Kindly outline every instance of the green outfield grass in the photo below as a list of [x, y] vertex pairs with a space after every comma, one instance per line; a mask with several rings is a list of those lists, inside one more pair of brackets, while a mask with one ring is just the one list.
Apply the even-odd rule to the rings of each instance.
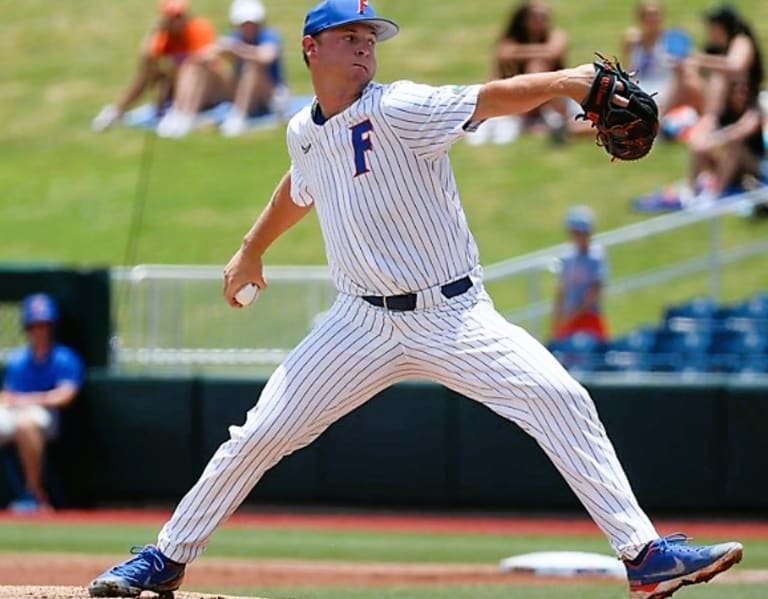
[[[183, 140], [160, 140], [136, 130], [118, 129], [99, 136], [89, 130], [91, 116], [120, 93], [134, 68], [139, 40], [152, 20], [154, 3], [137, 0], [116, 3], [69, 0], [55, 3], [27, 0], [4, 14], [0, 47], [4, 60], [4, 76], [0, 82], [0, 143], [4, 151], [0, 167], [0, 260], [16, 262], [42, 261], [80, 265], [117, 265], [126, 262], [130, 218], [136, 200], [141, 156], [151, 152], [145, 212], [131, 263], [225, 263], [288, 165], [282, 130], [266, 131], [235, 140], [223, 139], [213, 131], [196, 133]], [[485, 264], [562, 241], [561, 219], [569, 204], [588, 203], [595, 207], [602, 230], [640, 221], [643, 217], [629, 211], [630, 198], [683, 176], [688, 159], [681, 145], [658, 144], [651, 156], [638, 163], [610, 164], [606, 155], [588, 139], [578, 139], [562, 148], [553, 148], [546, 139], [528, 136], [509, 146], [472, 148], [458, 143], [452, 155], [460, 191]], [[483, 81], [488, 74], [489, 49], [512, 3], [492, 0], [481, 4], [437, 1], [378, 0], [377, 9], [402, 23], [402, 35], [379, 47], [379, 81], [408, 78], [436, 84]], [[615, 54], [622, 29], [632, 21], [632, 3], [552, 0], [555, 23], [569, 31], [571, 64], [591, 60], [594, 49]], [[296, 94], [311, 93], [297, 47], [303, 15], [310, 3], [266, 1], [270, 22], [285, 36], [288, 79]], [[662, 295], [656, 291], [608, 306], [616, 331], [656, 315], [664, 300], [688, 297], [708, 291], [704, 278], [679, 281]], [[690, 228], [665, 241], [611, 256], [613, 277], [656, 263], [661, 258], [684, 255], [701, 242], [701, 232]], [[319, 264], [324, 250], [314, 216], [308, 217], [274, 246], [266, 258], [271, 263]], [[724, 280], [724, 297], [736, 297], [768, 285], [768, 271], [764, 260], [742, 265]], [[698, 43], [704, 31], [699, 16], [710, 0], [667, 3], [667, 23], [688, 28]], [[766, 235], [765, 225], [734, 219], [723, 233], [726, 246]], [[752, 0], [738, 3], [765, 43], [768, 39], [768, 3]], [[222, 31], [226, 26], [225, 3], [218, 0], [195, 0], [194, 10], [211, 18]], [[513, 309], [521, 284], [517, 281], [493, 290], [501, 310]]]
[[[510, 555], [547, 550], [584, 551], [610, 554], [610, 549], [604, 538], [598, 535], [581, 536], [486, 534], [438, 534], [337, 530], [275, 529], [225, 525], [217, 530], [205, 555], [210, 557], [322, 559], [363, 562], [455, 563], [490, 564]], [[150, 526], [66, 524], [25, 522], [13, 523], [3, 522], [0, 526], [0, 551], [49, 551], [66, 553], [121, 554], [132, 545], [154, 542], [159, 528]], [[768, 569], [768, 539], [743, 541], [745, 548], [744, 569]], [[717, 542], [724, 539], [696, 538], [697, 543]]]
[[[607, 585], [588, 585], [572, 584], [556, 586], [544, 585], [500, 585], [445, 587], [398, 587], [383, 589], [353, 589], [337, 587], [310, 589], [299, 587], [286, 588], [240, 589], [233, 592], [244, 595], [255, 592], [272, 599], [472, 599], [626, 599], [627, 593], [625, 586], [621, 583]], [[683, 589], [674, 596], [680, 599], [765, 599], [766, 585], [738, 585], [698, 587], [694, 589]]]

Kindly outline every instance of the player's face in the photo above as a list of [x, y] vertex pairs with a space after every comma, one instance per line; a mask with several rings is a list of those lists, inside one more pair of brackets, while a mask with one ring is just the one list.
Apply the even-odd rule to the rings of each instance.
[[525, 21], [525, 25], [531, 38], [538, 39], [544, 37], [549, 30], [550, 18], [549, 10], [545, 4], [538, 2], [531, 2], [528, 8]]
[[708, 45], [723, 52], [727, 50], [729, 42], [727, 30], [719, 23], [715, 22], [710, 22], [707, 27], [707, 35]]
[[45, 322], [37, 322], [29, 325], [26, 329], [27, 334], [30, 344], [33, 349], [46, 349], [51, 342], [52, 338], [52, 327], [51, 323]]
[[239, 29], [244, 39], [249, 40], [255, 39], [259, 32], [260, 28], [260, 24], [252, 22], [244, 22], [238, 26]]
[[163, 18], [160, 27], [166, 31], [172, 37], [179, 37], [183, 35], [186, 23], [186, 18], [182, 13], [181, 15], [169, 16]]
[[662, 21], [662, 16], [661, 9], [656, 3], [646, 3], [640, 12], [640, 18], [642, 27], [646, 31], [655, 33], [661, 29]]
[[571, 230], [570, 235], [571, 239], [576, 246], [582, 251], [586, 251], [588, 249], [590, 242], [590, 234], [586, 232]]
[[315, 69], [318, 74], [332, 78], [337, 78], [342, 82], [358, 85], [364, 85], [373, 79], [377, 67], [375, 49], [377, 38], [375, 30], [369, 25], [362, 23], [358, 23], [327, 30], [318, 35], [316, 41], [316, 52]]

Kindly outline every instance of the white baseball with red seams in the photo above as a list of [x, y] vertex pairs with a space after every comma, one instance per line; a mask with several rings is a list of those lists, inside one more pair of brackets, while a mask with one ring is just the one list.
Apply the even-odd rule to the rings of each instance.
[[[276, 370], [243, 425], [230, 427], [230, 439], [222, 445], [159, 535], [159, 549], [174, 561], [190, 562], [204, 550], [213, 531], [236, 510], [265, 472], [285, 456], [312, 442], [330, 425], [392, 384], [411, 378], [430, 379], [484, 405], [532, 435], [565, 478], [619, 555], [632, 556], [658, 534], [638, 504], [587, 392], [533, 336], [501, 317], [483, 287], [477, 248], [461, 206], [447, 151], [464, 135], [476, 105], [479, 87], [433, 87], [403, 81], [387, 85], [370, 83], [356, 102], [327, 121], [309, 106], [290, 121], [286, 138], [291, 158], [292, 199], [299, 205], [315, 205], [325, 243], [330, 270], [339, 295], [327, 314]], [[401, 312], [371, 303], [362, 296], [394, 296], [412, 293], [413, 305]], [[443, 292], [447, 283], [452, 291], [449, 298]]]

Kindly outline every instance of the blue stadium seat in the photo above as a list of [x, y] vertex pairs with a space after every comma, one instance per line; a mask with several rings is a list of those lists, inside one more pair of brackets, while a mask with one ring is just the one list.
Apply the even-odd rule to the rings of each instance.
[[715, 301], [709, 298], [697, 298], [689, 302], [683, 304], [668, 306], [665, 311], [664, 320], [677, 317], [694, 318], [712, 318], [717, 309], [717, 305]]
[[679, 331], [667, 329], [661, 329], [656, 332], [652, 349], [654, 353], [704, 353], [709, 346], [712, 333], [708, 331]]
[[648, 372], [652, 370], [652, 365], [651, 354], [646, 351], [632, 351], [626, 350], [608, 349], [601, 365], [601, 369], [605, 371], [618, 372]]
[[644, 327], [635, 330], [624, 336], [611, 340], [608, 344], [607, 351], [633, 352], [646, 352], [650, 351], [653, 345], [657, 329], [649, 327]]
[[681, 331], [685, 332], [692, 331], [709, 331], [714, 328], [716, 322], [715, 317], [718, 307], [714, 301], [708, 298], [698, 298], [686, 303], [667, 307], [664, 313], [664, 328], [671, 330]]
[[736, 371], [741, 374], [768, 374], [768, 355], [764, 354], [752, 354], [747, 356], [741, 361], [737, 370]]
[[586, 333], [576, 333], [564, 339], [550, 342], [547, 347], [563, 365], [570, 371], [577, 370], [590, 372], [596, 369], [603, 356], [602, 343], [593, 335]]
[[740, 365], [743, 360], [743, 356], [748, 346], [747, 338], [749, 334], [743, 331], [736, 329], [722, 329], [715, 332], [712, 337], [708, 351], [708, 369], [712, 372], [734, 372], [739, 369]]
[[674, 316], [666, 319], [663, 327], [669, 330], [683, 332], [710, 332], [717, 329], [720, 321], [715, 316], [709, 317], [704, 316], [700, 317]]
[[702, 371], [706, 369], [705, 355], [710, 343], [711, 333], [707, 331], [678, 331], [666, 329], [657, 331], [652, 349], [651, 360], [651, 367], [653, 371], [668, 372], [683, 372], [689, 370]]
[[717, 328], [727, 330], [744, 332], [745, 333], [754, 331], [764, 334], [768, 334], [768, 319], [756, 318], [745, 316], [733, 315], [726, 318], [718, 324]]

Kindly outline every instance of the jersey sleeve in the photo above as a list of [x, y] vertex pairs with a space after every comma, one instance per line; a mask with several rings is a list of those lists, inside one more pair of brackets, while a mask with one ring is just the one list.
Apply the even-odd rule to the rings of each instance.
[[300, 138], [300, 132], [302, 127], [299, 121], [303, 115], [304, 111], [294, 116], [289, 122], [286, 129], [286, 144], [291, 160], [290, 170], [291, 184], [291, 198], [296, 205], [304, 207], [308, 207], [314, 203], [314, 198], [311, 193], [302, 172], [301, 163], [301, 157], [303, 153], [300, 149], [301, 145]]
[[299, 206], [306, 207], [310, 206], [314, 203], [314, 199], [310, 192], [300, 171], [300, 170], [293, 162], [290, 167], [291, 187], [291, 197], [294, 203]]
[[405, 81], [391, 84], [382, 98], [382, 107], [385, 117], [402, 142], [419, 156], [426, 157], [436, 157], [448, 150], [450, 146], [462, 136], [476, 107], [480, 85], [462, 86], [443, 86], [437, 87]]

